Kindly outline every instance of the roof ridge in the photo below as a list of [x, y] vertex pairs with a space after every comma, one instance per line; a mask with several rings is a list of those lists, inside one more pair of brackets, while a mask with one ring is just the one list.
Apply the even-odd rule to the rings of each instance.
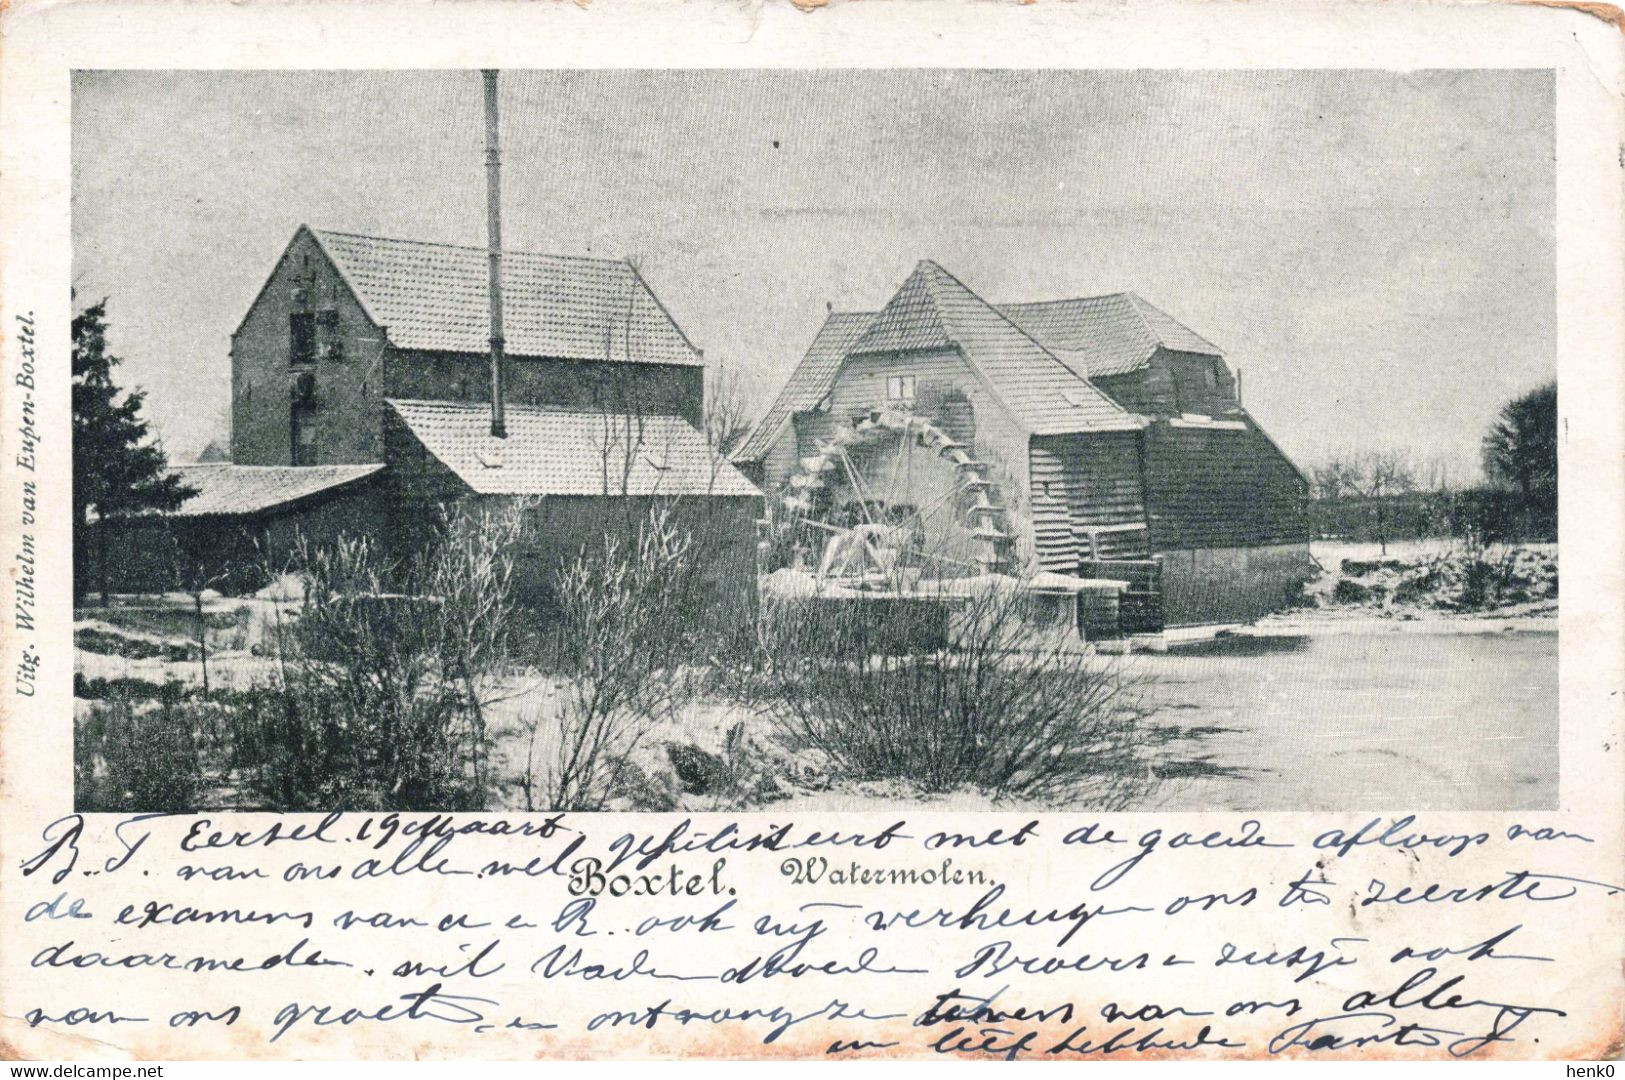
[[[507, 250], [510, 272], [504, 285], [513, 307], [507, 346], [509, 355], [683, 366], [702, 366], [704, 356], [632, 260]], [[371, 320], [396, 348], [485, 353], [490, 340], [483, 333], [486, 285], [483, 250], [472, 246], [374, 236], [301, 225], [294, 242], [312, 242]], [[292, 244], [277, 265], [283, 268]]]
[[[505, 410], [510, 414], [563, 414], [587, 417], [617, 417], [631, 414], [589, 408], [580, 408], [558, 405], [538, 405], [531, 402], [505, 402]], [[394, 406], [424, 406], [437, 407], [460, 411], [483, 412], [490, 408], [489, 401], [421, 398], [384, 398], [385, 403]], [[642, 420], [648, 423], [677, 420], [688, 423], [683, 417], [673, 413], [658, 412], [642, 414]]]
[[1045, 300], [1027, 301], [1016, 301], [994, 304], [989, 305], [999, 309], [1009, 307], [1023, 307], [1027, 308], [1077, 303], [1123, 297], [1133, 298], [1138, 295], [1132, 290], [1117, 290], [1108, 292], [1084, 296], [1064, 297]]
[[[1093, 384], [1086, 374], [1076, 371], [1057, 356], [1047, 347], [1012, 320], [1002, 311], [987, 301], [939, 264], [932, 263], [937, 271], [975, 300], [996, 314], [1005, 324], [1018, 333], [1061, 369], [1080, 381], [1102, 402], [1115, 411], [1125, 416], [1136, 415], [1131, 413]], [[1014, 415], [991, 379], [983, 371], [982, 376], [1006, 410]], [[941, 305], [934, 294], [931, 301], [939, 310], [939, 319]], [[980, 371], [982, 366], [978, 361], [971, 361], [975, 369]]]
[[[895, 329], [886, 326], [885, 317], [918, 280], [920, 284], [918, 290], [923, 294], [925, 302], [917, 311], [907, 313], [917, 322], [921, 311], [929, 318], [945, 342], [957, 345], [954, 335], [950, 333], [944, 318], [941, 306], [932, 290], [930, 269], [945, 273], [940, 266], [930, 259], [921, 259], [854, 341], [850, 342], [843, 351], [841, 362], [854, 355], [864, 355], [878, 351], [896, 351], [897, 348], [877, 350], [872, 346], [863, 349], [864, 344], [878, 328]], [[827, 317], [819, 333], [833, 321], [831, 317]], [[904, 325], [908, 325], [910, 319], [904, 319]], [[918, 348], [922, 346], [912, 345], [908, 348]]]
[[1142, 327], [1150, 336], [1157, 347], [1166, 347], [1163, 336], [1151, 323], [1141, 305], [1148, 303], [1144, 299], [1131, 294], [1129, 300], [1129, 305]]
[[[389, 243], [487, 254], [488, 248], [483, 246], [414, 239], [305, 226], [320, 238], [326, 236], [378, 241]], [[505, 247], [500, 250], [503, 255], [514, 255], [621, 266], [634, 270], [631, 259], [627, 257], [616, 258], [537, 251]]]
[[[949, 271], [939, 265], [933, 264], [945, 276], [969, 295], [999, 316], [1006, 324], [1020, 334], [1058, 365], [1087, 383], [1099, 394], [1098, 388], [1094, 388], [1086, 376], [1075, 371], [1052, 353], [1048, 347], [1010, 318], [996, 306], [986, 300], [972, 290]], [[1101, 393], [1102, 397], [1109, 401], [1109, 397]]]
[[1152, 324], [1146, 313], [1145, 308], [1150, 309], [1181, 328], [1191, 336], [1214, 350], [1217, 355], [1224, 356], [1224, 349], [1187, 325], [1183, 321], [1137, 293], [1132, 292], [1128, 294], [1136, 315], [1147, 330], [1158, 343], [1164, 347], [1169, 347], [1162, 333]]
[[370, 469], [383, 468], [385, 463], [377, 462], [345, 463], [330, 463], [311, 465], [252, 464], [227, 461], [218, 462], [195, 462], [171, 463], [166, 466], [170, 469], [209, 468], [227, 468], [239, 470], [290, 470], [295, 469], [303, 471], [326, 469]]

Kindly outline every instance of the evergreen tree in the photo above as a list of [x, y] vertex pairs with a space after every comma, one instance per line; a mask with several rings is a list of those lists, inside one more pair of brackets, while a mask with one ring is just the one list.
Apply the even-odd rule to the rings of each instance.
[[1482, 441], [1482, 458], [1487, 478], [1520, 491], [1526, 504], [1552, 507], [1556, 502], [1558, 466], [1557, 431], [1557, 388], [1555, 382], [1550, 382], [1507, 403]]
[[[171, 472], [161, 444], [149, 437], [148, 423], [140, 416], [145, 394], [141, 391], [122, 392], [113, 379], [120, 359], [108, 351], [106, 339], [106, 299], [75, 315], [72, 321], [72, 425], [74, 548], [81, 556], [95, 547], [102, 598], [106, 603], [106, 533], [92, 528], [92, 518], [109, 519], [150, 510], [173, 510], [194, 493]], [[75, 572], [75, 598], [86, 592], [83, 572]], [[75, 562], [83, 569], [82, 557]]]

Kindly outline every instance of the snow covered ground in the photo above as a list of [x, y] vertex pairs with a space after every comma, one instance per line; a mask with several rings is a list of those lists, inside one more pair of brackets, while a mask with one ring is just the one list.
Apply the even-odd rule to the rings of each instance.
[[[1391, 544], [1385, 556], [1376, 545], [1316, 544], [1315, 555], [1329, 573], [1309, 589], [1318, 606], [1298, 608], [1208, 641], [1183, 644], [1167, 653], [1113, 658], [1146, 679], [1151, 768], [1160, 782], [1144, 809], [1265, 811], [1541, 809], [1557, 804], [1558, 750], [1555, 544], [1497, 554], [1515, 563], [1529, 599], [1490, 611], [1464, 612], [1449, 608], [1461, 546], [1442, 541]], [[880, 810], [913, 806], [992, 809], [987, 797], [971, 790], [924, 796], [902, 782], [862, 782], [831, 777], [779, 746], [769, 719], [736, 703], [703, 700], [647, 741], [639, 765], [675, 805], [694, 810], [735, 808], [682, 791], [666, 759], [669, 744], [720, 754], [729, 730], [741, 722], [763, 770], [782, 779], [768, 805], [776, 809]], [[80, 650], [75, 669], [83, 680], [200, 683], [201, 663], [162, 655], [130, 657]], [[547, 710], [548, 680], [536, 679], [494, 710], [493, 724], [504, 736], [495, 754], [499, 771], [517, 777], [530, 747], [526, 723]], [[242, 689], [275, 676], [275, 660], [244, 648], [210, 653], [211, 685]], [[1445, 567], [1434, 590], [1399, 587], [1427, 567]], [[1337, 602], [1332, 594], [1345, 578], [1371, 591], [1364, 600]], [[496, 799], [504, 809], [524, 809], [523, 791], [515, 779]], [[165, 636], [135, 629], [132, 636], [145, 643]]]

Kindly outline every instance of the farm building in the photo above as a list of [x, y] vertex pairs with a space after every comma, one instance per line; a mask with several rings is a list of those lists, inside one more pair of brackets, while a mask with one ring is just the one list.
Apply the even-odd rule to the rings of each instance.
[[[630, 262], [506, 252], [505, 435], [493, 434], [486, 250], [300, 228], [286, 248], [231, 339], [232, 431], [229, 463], [184, 467], [181, 476], [198, 493], [162, 521], [177, 547], [209, 562], [208, 576], [240, 575], [255, 551], [254, 565], [284, 561], [296, 532], [319, 539], [343, 529], [369, 531], [408, 553], [436, 519], [438, 505], [469, 499], [522, 498], [536, 502], [518, 569], [521, 590], [544, 590], [547, 573], [607, 529], [625, 529], [654, 499], [674, 499], [685, 517], [719, 545], [713, 557], [719, 578], [747, 591], [754, 586], [754, 522], [762, 512], [761, 494], [703, 437], [704, 360]], [[113, 591], [152, 591], [175, 586], [162, 580], [164, 559], [136, 557], [131, 549], [166, 550], [154, 540], [155, 520], [114, 523]]]
[[329, 544], [341, 534], [372, 530], [388, 511], [381, 483], [382, 464], [334, 465], [303, 468], [202, 463], [173, 467], [184, 486], [196, 493], [169, 514], [144, 514], [98, 522], [96, 550], [82, 556], [100, 563], [94, 570], [84, 567], [91, 580], [106, 580], [110, 592], [158, 592], [207, 586], [226, 593], [251, 589], [264, 582], [264, 552], [275, 553], [278, 562], [294, 549], [299, 534], [313, 544]]
[[[995, 306], [983, 300], [940, 266], [924, 260], [879, 312], [831, 313], [801, 362], [734, 459], [780, 506], [847, 524], [878, 507], [922, 530], [926, 507], [958, 506], [936, 518], [929, 546], [971, 566], [1029, 565], [1047, 571], [1132, 582], [1134, 618], [1151, 626], [1243, 621], [1277, 607], [1308, 574], [1307, 482], [1239, 402], [1235, 379], [1220, 349], [1133, 293]], [[824, 481], [839, 460], [841, 480]]]

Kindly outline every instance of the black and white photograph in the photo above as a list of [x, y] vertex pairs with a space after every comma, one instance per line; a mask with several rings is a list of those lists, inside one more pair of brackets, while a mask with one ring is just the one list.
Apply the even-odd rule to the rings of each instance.
[[0, 1], [0, 581], [0, 673], [0, 1058], [46, 1063], [12, 1072], [157, 1080], [332, 1062], [356, 1074], [565, 1069], [578, 1062], [1145, 1061], [1155, 1070], [1360, 1061], [1414, 1073], [1457, 1059], [1604, 1080], [1625, 1048], [1625, 573], [1625, 35], [1608, 5], [1437, 0], [1165, 0], [531, 0], [309, 0]]
[[1549, 69], [923, 69], [77, 70], [71, 78], [73, 801], [78, 812], [319, 811], [1167, 811], [1550, 810], [1558, 807], [1556, 81]]

